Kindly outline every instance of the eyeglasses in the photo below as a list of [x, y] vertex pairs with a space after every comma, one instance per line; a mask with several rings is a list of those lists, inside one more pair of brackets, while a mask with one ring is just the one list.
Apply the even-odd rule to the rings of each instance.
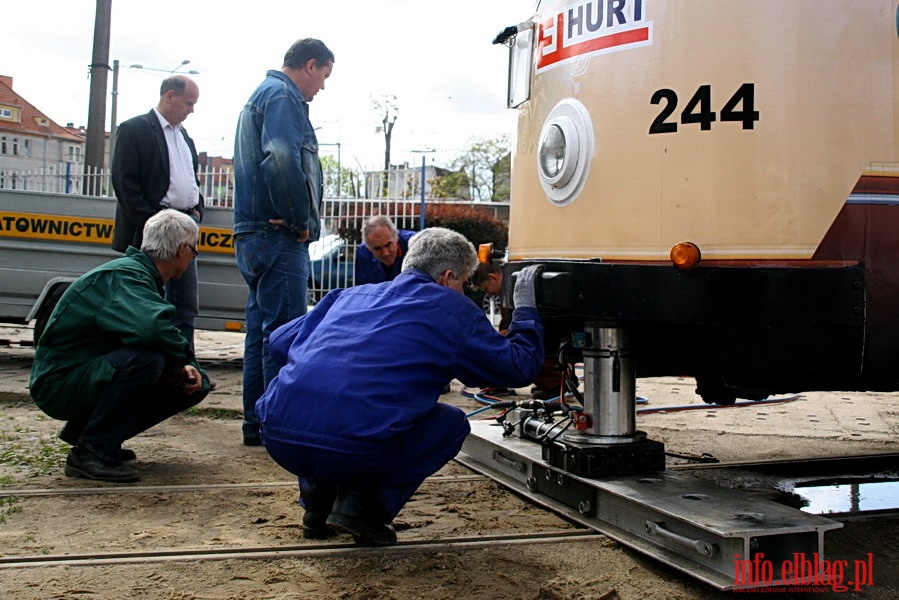
[[192, 252], [194, 257], [196, 257], [200, 254], [199, 253], [195, 246], [189, 244], [185, 244]]

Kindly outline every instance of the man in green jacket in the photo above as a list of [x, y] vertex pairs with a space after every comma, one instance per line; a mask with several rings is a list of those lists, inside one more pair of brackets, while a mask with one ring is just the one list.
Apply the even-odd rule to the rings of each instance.
[[121, 448], [123, 442], [203, 400], [210, 390], [208, 375], [199, 367], [187, 338], [171, 323], [176, 308], [164, 299], [164, 283], [183, 274], [197, 255], [198, 226], [189, 216], [172, 209], [164, 209], [146, 221], [141, 249], [129, 247], [124, 256], [101, 265], [80, 277], [65, 292], [53, 312], [37, 346], [29, 388], [36, 405], [50, 417], [67, 421], [59, 437], [74, 446], [68, 454], [65, 470], [67, 476], [114, 482], [130, 482], [139, 480], [138, 470], [124, 462], [135, 459], [133, 451]]

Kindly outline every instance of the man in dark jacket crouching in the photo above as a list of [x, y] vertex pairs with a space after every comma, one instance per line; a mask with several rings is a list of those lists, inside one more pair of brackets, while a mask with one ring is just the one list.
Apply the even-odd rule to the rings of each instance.
[[198, 225], [188, 215], [168, 208], [151, 217], [145, 225], [141, 250], [129, 246], [124, 256], [101, 265], [80, 277], [63, 294], [38, 342], [29, 387], [35, 403], [50, 417], [67, 421], [59, 437], [74, 446], [68, 454], [65, 470], [67, 476], [114, 482], [130, 482], [139, 480], [138, 470], [124, 462], [135, 459], [133, 451], [121, 448], [123, 442], [204, 399], [211, 389], [207, 374], [198, 366], [189, 342], [171, 321], [176, 308], [164, 299], [164, 283], [182, 276], [197, 255]]

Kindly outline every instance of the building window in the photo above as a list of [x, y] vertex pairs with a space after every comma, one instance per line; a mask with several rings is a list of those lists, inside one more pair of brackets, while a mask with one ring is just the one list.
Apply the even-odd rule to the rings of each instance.
[[23, 142], [23, 154], [26, 158], [31, 156], [30, 145], [30, 139], [24, 139]]
[[11, 109], [5, 108], [0, 108], [0, 119], [5, 119], [12, 120], [13, 116], [13, 113]]
[[18, 138], [13, 138], [12, 141], [12, 152], [13, 156], [18, 155]]
[[82, 148], [79, 146], [73, 146], [75, 145], [69, 147], [69, 158], [70, 162], [74, 162], [77, 163], [81, 162], [81, 156]]
[[3, 137], [0, 137], [0, 154], [7, 154], [7, 139], [4, 135]]

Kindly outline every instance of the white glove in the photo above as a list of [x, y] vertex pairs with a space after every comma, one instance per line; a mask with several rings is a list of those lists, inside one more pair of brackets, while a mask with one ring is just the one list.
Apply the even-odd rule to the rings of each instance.
[[518, 272], [513, 292], [513, 303], [515, 307], [537, 307], [536, 294], [536, 287], [537, 281], [543, 269], [543, 265], [531, 265]]

